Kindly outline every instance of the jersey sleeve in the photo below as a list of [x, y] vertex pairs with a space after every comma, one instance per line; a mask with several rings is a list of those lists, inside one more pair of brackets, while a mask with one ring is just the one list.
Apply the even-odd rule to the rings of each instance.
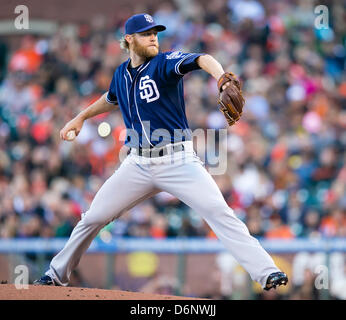
[[176, 79], [180, 79], [182, 77], [187, 73], [191, 71], [200, 69], [199, 65], [197, 64], [196, 59], [200, 56], [205, 54], [203, 53], [185, 53], [178, 51], [167, 53], [164, 56], [164, 65], [163, 76], [168, 82], [170, 78]]
[[116, 76], [116, 72], [114, 72], [110, 86], [106, 97], [106, 101], [111, 104], [115, 104], [114, 105], [118, 104], [118, 102], [115, 90]]

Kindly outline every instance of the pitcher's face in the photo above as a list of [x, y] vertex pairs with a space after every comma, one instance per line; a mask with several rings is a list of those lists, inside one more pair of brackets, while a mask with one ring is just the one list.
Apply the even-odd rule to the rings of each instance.
[[132, 37], [132, 43], [130, 43], [130, 50], [132, 50], [139, 56], [147, 58], [151, 58], [156, 56], [159, 52], [159, 46], [158, 42], [157, 31], [154, 29], [143, 32], [131, 35]]

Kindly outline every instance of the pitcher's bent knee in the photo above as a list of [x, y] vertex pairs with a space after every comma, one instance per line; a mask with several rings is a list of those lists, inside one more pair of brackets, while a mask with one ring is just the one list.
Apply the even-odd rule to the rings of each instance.
[[87, 211], [87, 212], [82, 214], [81, 219], [82, 224], [88, 227], [91, 226], [96, 227], [104, 225], [111, 221], [108, 220], [110, 219], [106, 219], [100, 212], [99, 214], [94, 212]]

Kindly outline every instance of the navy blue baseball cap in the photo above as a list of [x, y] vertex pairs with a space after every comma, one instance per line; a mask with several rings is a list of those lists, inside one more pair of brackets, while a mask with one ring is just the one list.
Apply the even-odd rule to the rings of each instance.
[[154, 28], [158, 31], [162, 31], [166, 30], [166, 27], [162, 25], [157, 25], [151, 15], [143, 13], [144, 14], [139, 14], [131, 16], [126, 22], [125, 25], [125, 33], [128, 34], [143, 32], [148, 30]]

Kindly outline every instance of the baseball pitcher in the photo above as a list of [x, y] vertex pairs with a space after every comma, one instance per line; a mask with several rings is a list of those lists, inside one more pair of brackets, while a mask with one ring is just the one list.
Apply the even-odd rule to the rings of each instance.
[[219, 91], [218, 103], [229, 125], [235, 124], [241, 116], [244, 104], [240, 83], [233, 73], [224, 71], [220, 63], [207, 53], [159, 52], [158, 33], [167, 29], [162, 25], [157, 25], [149, 14], [138, 14], [129, 18], [125, 25], [125, 35], [121, 44], [129, 53], [129, 59], [120, 65], [115, 71], [108, 91], [97, 101], [81, 112], [60, 131], [61, 139], [68, 140], [69, 132], [73, 131], [77, 136], [82, 128], [84, 121], [99, 114], [120, 108], [127, 130], [127, 137], [125, 144], [130, 148], [129, 154], [119, 167], [105, 182], [95, 196], [88, 210], [82, 216], [63, 249], [52, 259], [49, 269], [42, 278], [36, 280], [33, 284], [68, 286], [71, 273], [77, 266], [82, 256], [98, 233], [103, 227], [137, 204], [161, 191], [166, 191], [182, 201], [203, 217], [224, 245], [254, 280], [260, 283], [263, 289], [268, 290], [288, 282], [287, 275], [279, 270], [269, 255], [261, 246], [257, 239], [251, 236], [245, 224], [237, 218], [232, 209], [228, 206], [217, 185], [194, 151], [192, 140], [185, 111], [183, 85], [183, 76], [194, 70], [202, 69], [216, 79]]

